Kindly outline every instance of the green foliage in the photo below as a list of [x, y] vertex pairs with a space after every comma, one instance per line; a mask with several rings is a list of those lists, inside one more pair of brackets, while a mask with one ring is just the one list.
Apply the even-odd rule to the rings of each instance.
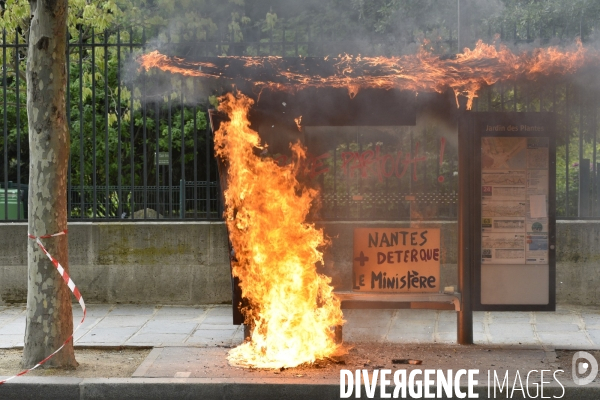
[[[171, 150], [174, 160], [180, 160], [183, 145], [186, 177], [192, 176], [193, 147], [206, 146], [202, 132], [206, 126], [205, 104], [197, 108], [199, 94], [211, 91], [188, 78], [147, 73], [144, 92], [138, 82], [125, 81], [125, 65], [144, 49], [117, 48], [116, 43], [141, 43], [143, 38], [161, 43], [189, 43], [182, 46], [166, 46], [168, 50], [185, 56], [198, 43], [232, 42], [236, 45], [207, 46], [206, 55], [240, 54], [256, 55], [271, 51], [279, 55], [294, 56], [297, 48], [300, 55], [349, 52], [367, 55], [387, 55], [414, 52], [417, 46], [424, 45], [439, 54], [456, 52], [457, 20], [457, 0], [306, 0], [300, 1], [242, 0], [69, 0], [68, 24], [70, 47], [69, 125], [71, 136], [71, 179], [74, 184], [143, 184], [145, 165], [147, 182], [155, 182], [154, 152]], [[472, 44], [475, 39], [502, 32], [506, 41], [522, 42], [539, 37], [571, 40], [581, 34], [586, 38], [594, 37], [600, 17], [600, 3], [596, 0], [502, 0], [481, 2], [474, 0], [460, 0], [465, 13], [464, 21]], [[26, 98], [26, 42], [29, 20], [29, 0], [0, 0], [0, 30], [5, 30], [7, 43], [21, 43], [20, 48], [6, 47], [6, 59], [0, 51], [0, 64], [6, 64], [6, 104], [0, 103], [7, 120], [7, 140], [0, 141], [0, 151], [7, 150], [10, 180], [15, 180], [19, 170], [23, 183], [27, 178], [28, 164]], [[543, 93], [526, 98], [521, 92], [505, 88], [502, 94], [496, 89], [491, 95], [492, 109], [498, 109], [501, 103], [514, 105], [516, 111], [540, 108], [549, 109], [548, 96]], [[558, 145], [557, 192], [559, 213], [566, 213], [566, 145], [564, 141]], [[569, 166], [569, 210], [577, 208], [578, 168]], [[564, 110], [558, 110], [561, 129], [578, 139], [577, 121], [571, 121], [569, 131], [564, 125]], [[583, 131], [583, 153], [588, 159], [594, 150], [592, 135]], [[569, 160], [578, 160], [578, 143], [569, 146]], [[564, 90], [558, 90], [557, 103], [569, 103]], [[91, 51], [91, 41], [108, 44], [106, 52], [102, 45]], [[262, 47], [238, 45], [245, 41], [260, 42]], [[284, 41], [290, 45], [270, 48], [268, 43]], [[174, 175], [181, 174], [181, 164], [172, 166]], [[17, 125], [21, 131], [19, 154], [17, 148]], [[218, 101], [212, 95], [209, 102], [214, 107]], [[309, 49], [309, 39], [319, 47]], [[84, 45], [80, 55], [79, 43]], [[172, 115], [168, 116], [169, 103]]]
[[600, 14], [600, 3], [595, 0], [576, 0], [568, 1], [556, 0], [536, 1], [514, 0], [503, 0], [504, 8], [502, 14], [490, 17], [490, 22], [498, 24], [505, 23], [507, 35], [511, 35], [510, 30], [514, 29], [519, 37], [527, 37], [528, 30], [531, 38], [538, 36], [548, 37], [571, 38], [581, 35], [586, 37], [593, 33]]
[[[142, 101], [141, 93], [134, 93], [118, 79], [117, 55], [105, 55], [103, 48], [96, 48], [94, 57], [96, 63], [92, 64], [90, 58], [86, 56], [87, 62], [80, 65], [76, 62], [78, 55], [72, 55], [73, 61], [70, 71], [70, 99], [71, 165], [80, 166], [83, 158], [84, 168], [72, 168], [72, 181], [86, 185], [99, 184], [115, 184], [119, 181], [128, 184], [141, 185], [144, 165], [151, 181], [155, 173], [155, 167], [152, 161], [156, 151], [168, 151], [170, 146], [175, 160], [181, 160], [183, 142], [183, 159], [187, 162], [194, 160], [193, 146], [203, 145], [204, 135], [198, 133], [206, 129], [206, 116], [203, 110], [197, 109], [195, 119], [193, 113], [195, 108], [191, 106], [181, 106], [187, 102], [181, 95], [185, 91], [185, 82], [178, 78], [174, 80], [179, 83], [167, 91], [163, 99], [153, 99], [149, 106], [150, 100]], [[157, 119], [159, 126], [158, 138], [154, 135]], [[154, 107], [157, 101], [159, 106], [157, 115]], [[114, 47], [109, 47], [111, 53], [118, 50]], [[131, 171], [131, 159], [134, 163], [134, 171]], [[95, 141], [90, 132], [96, 132]], [[180, 166], [175, 164], [174, 168], [180, 171]], [[104, 70], [105, 61], [109, 70]], [[167, 116], [170, 107], [171, 119]], [[144, 140], [144, 126], [146, 130], [146, 137]]]
[[[193, 92], [197, 86], [191, 80], [173, 76], [170, 87], [160, 88], [160, 97], [145, 98], [132, 82], [124, 80], [124, 68], [134, 55], [127, 46], [116, 46], [117, 41], [141, 43], [140, 30], [118, 32], [104, 31], [98, 34], [93, 27], [86, 28], [80, 25], [70, 39], [68, 105], [69, 126], [71, 142], [69, 179], [72, 186], [141, 185], [145, 175], [149, 182], [154, 182], [157, 174], [154, 155], [156, 151], [167, 151], [171, 145], [173, 160], [185, 160], [185, 172], [188, 178], [194, 176], [194, 146], [200, 148], [205, 145], [206, 116], [202, 106], [192, 106], [198, 102]], [[8, 180], [28, 183], [28, 146], [27, 133], [25, 61], [28, 45], [20, 41], [18, 52], [8, 47], [7, 92], [7, 104], [0, 99], [2, 111], [6, 112], [8, 131], [7, 140], [0, 141], [0, 154], [6, 152], [8, 160]], [[102, 201], [98, 201], [96, 209], [92, 210], [92, 194], [85, 192], [86, 209], [75, 206], [72, 210], [71, 216], [117, 216], [119, 200], [116, 192], [111, 192], [108, 210]], [[122, 211], [129, 213], [129, 191], [125, 190], [121, 200]], [[182, 164], [174, 162], [172, 172], [174, 176], [182, 176]], [[157, 120], [160, 125], [159, 136], [149, 134], [144, 138], [144, 125], [148, 132], [153, 132]], [[158, 103], [159, 114], [155, 117], [151, 110], [144, 119], [144, 111]], [[167, 100], [170, 104], [173, 118], [170, 124], [167, 115]], [[157, 92], [152, 78], [148, 83], [148, 89]], [[204, 159], [197, 162], [198, 168], [205, 168]], [[103, 46], [90, 47], [91, 42], [107, 44]], [[72, 198], [73, 204], [79, 204], [80, 198]], [[87, 18], [85, 11], [80, 18]], [[181, 118], [183, 112], [183, 127]]]

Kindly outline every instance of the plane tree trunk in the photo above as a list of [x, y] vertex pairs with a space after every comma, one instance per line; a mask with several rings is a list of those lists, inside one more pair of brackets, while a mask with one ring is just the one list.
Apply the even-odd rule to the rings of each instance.
[[[30, 0], [31, 14], [27, 62], [27, 107], [29, 134], [30, 168], [28, 210], [28, 229], [31, 234], [37, 236], [57, 233], [67, 228], [66, 184], [69, 149], [69, 139], [66, 115], [65, 93], [66, 89], [67, 0]], [[70, 291], [51, 262], [33, 240], [28, 241], [28, 277], [27, 318], [23, 356], [23, 367], [31, 367], [56, 350], [72, 334], [73, 322]], [[68, 240], [66, 235], [41, 240], [47, 249], [68, 272]], [[43, 366], [73, 368], [77, 366], [72, 341]]]

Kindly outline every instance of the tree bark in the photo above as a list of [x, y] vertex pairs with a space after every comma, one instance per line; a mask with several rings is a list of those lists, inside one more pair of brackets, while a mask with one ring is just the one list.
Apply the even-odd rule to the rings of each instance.
[[[67, 189], [66, 184], [69, 149], [69, 139], [66, 115], [65, 93], [66, 89], [67, 0], [30, 0], [31, 18], [27, 63], [27, 110], [29, 126], [30, 168], [28, 210], [28, 229], [31, 234], [37, 236], [57, 233], [67, 228], [66, 201]], [[53, 265], [33, 240], [28, 241], [28, 275], [27, 320], [22, 364], [27, 368], [36, 364], [58, 348], [73, 332], [73, 323], [70, 291]], [[68, 271], [68, 240], [66, 235], [42, 240], [49, 253]], [[50, 367], [73, 368], [77, 366], [72, 341], [67, 346], [44, 365]]]

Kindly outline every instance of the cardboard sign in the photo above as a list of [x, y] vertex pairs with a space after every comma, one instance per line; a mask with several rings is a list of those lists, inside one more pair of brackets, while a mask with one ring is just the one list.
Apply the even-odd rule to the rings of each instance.
[[440, 292], [440, 230], [428, 228], [417, 229], [411, 228], [356, 228], [354, 232], [353, 277], [353, 290], [360, 291], [396, 293], [403, 292]]

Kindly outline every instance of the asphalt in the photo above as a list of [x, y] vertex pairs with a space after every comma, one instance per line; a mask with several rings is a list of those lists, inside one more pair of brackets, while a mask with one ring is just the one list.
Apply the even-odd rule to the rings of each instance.
[[[480, 369], [479, 381], [474, 390], [483, 398], [507, 398], [505, 394], [488, 395], [487, 373], [508, 374], [513, 385], [518, 370], [525, 386], [531, 388], [539, 386], [544, 377], [524, 381], [528, 371], [545, 369], [549, 371], [566, 370], [559, 380], [565, 389], [553, 382], [546, 386], [545, 396], [569, 399], [600, 399], [600, 378], [585, 386], [574, 385], [570, 369], [573, 350], [587, 350], [598, 357], [600, 346], [600, 310], [573, 306], [559, 307], [556, 312], [474, 312], [474, 346], [456, 346], [456, 313], [452, 311], [412, 310], [345, 310], [344, 341], [351, 349], [345, 360], [328, 360], [321, 365], [278, 371], [257, 370], [231, 367], [226, 361], [227, 350], [243, 341], [243, 329], [231, 323], [231, 307], [224, 305], [195, 306], [89, 305], [86, 321], [76, 335], [75, 348], [153, 347], [153, 349], [131, 378], [98, 378], [20, 377], [0, 387], [0, 399], [71, 399], [268, 399], [272, 398], [301, 399], [340, 398], [340, 370], [413, 369]], [[21, 306], [2, 306], [0, 310], [0, 348], [22, 348], [25, 326], [25, 308]], [[392, 365], [393, 357], [420, 359], [423, 366]], [[511, 398], [532, 398], [517, 389]], [[76, 323], [81, 319], [81, 311], [74, 308], [74, 319]], [[375, 399], [382, 394], [376, 390]], [[460, 385], [467, 385], [463, 378]]]

